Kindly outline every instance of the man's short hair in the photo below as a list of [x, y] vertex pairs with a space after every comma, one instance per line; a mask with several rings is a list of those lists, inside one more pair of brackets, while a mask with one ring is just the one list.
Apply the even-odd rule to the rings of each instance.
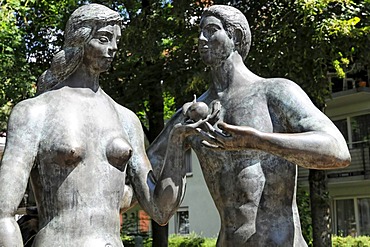
[[241, 36], [240, 44], [236, 46], [236, 50], [237, 50], [244, 60], [247, 56], [251, 45], [251, 34], [248, 22], [246, 18], [242, 12], [235, 8], [230, 6], [224, 5], [213, 5], [212, 7], [206, 8], [202, 14], [202, 18], [209, 16], [213, 16], [219, 19], [222, 23], [225, 30], [230, 38], [233, 39], [235, 38], [235, 29], [240, 29], [242, 33], [242, 38]]

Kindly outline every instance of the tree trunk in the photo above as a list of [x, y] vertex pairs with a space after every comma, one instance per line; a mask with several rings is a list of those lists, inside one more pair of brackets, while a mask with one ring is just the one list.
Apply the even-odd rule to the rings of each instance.
[[152, 222], [152, 239], [153, 237], [152, 247], [167, 247], [168, 245], [168, 224], [165, 226], [161, 226], [157, 224], [153, 219]]
[[313, 247], [325, 247], [332, 246], [331, 239], [331, 219], [329, 195], [327, 185], [327, 180], [326, 171], [322, 170], [318, 170], [310, 169], [309, 172], [310, 199], [311, 201], [311, 211], [313, 236]]
[[[157, 137], [164, 127], [164, 115], [163, 111], [164, 107], [162, 92], [162, 88], [159, 80], [158, 83], [154, 82], [153, 83], [148, 91], [149, 97], [149, 111], [147, 114], [149, 125], [149, 132], [147, 136], [149, 143], [153, 142], [156, 137]], [[164, 226], [158, 225], [155, 221], [151, 220], [152, 230], [152, 236], [153, 240], [152, 247], [168, 247], [168, 225]], [[150, 66], [150, 64], [147, 65]]]

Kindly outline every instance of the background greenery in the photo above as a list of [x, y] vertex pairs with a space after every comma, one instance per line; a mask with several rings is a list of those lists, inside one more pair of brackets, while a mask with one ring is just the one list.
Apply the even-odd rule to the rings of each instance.
[[[198, 24], [202, 9], [210, 4], [230, 4], [240, 9], [246, 15], [251, 27], [253, 44], [246, 62], [247, 66], [255, 73], [265, 77], [285, 77], [297, 82], [304, 89], [319, 108], [323, 108], [325, 98], [330, 97], [330, 85], [326, 75], [330, 71], [335, 71], [341, 78], [354, 65], [369, 65], [370, 55], [370, 0], [361, 1], [357, 0], [253, 0], [228, 1], [224, 0], [140, 0], [110, 1], [94, 0], [90, 1], [68, 0], [0, 0], [0, 132], [6, 130], [6, 122], [12, 107], [21, 100], [34, 96], [37, 77], [48, 68], [53, 54], [62, 47], [64, 26], [72, 11], [82, 4], [93, 2], [104, 4], [120, 12], [125, 20], [125, 28], [117, 56], [111, 69], [101, 77], [102, 88], [119, 103], [129, 108], [138, 114], [150, 142], [154, 139], [164, 127], [164, 120], [169, 118], [183, 103], [191, 100], [194, 94], [200, 95], [206, 88], [209, 80], [208, 71], [200, 60], [197, 51]], [[311, 190], [311, 195], [317, 195], [324, 199], [311, 204], [318, 207], [313, 212], [321, 209], [326, 213], [327, 201], [324, 197], [325, 184], [321, 183], [321, 192]], [[317, 236], [326, 229], [313, 229]], [[315, 216], [323, 226], [328, 225], [319, 217]], [[309, 229], [304, 228], [305, 234], [312, 234]], [[313, 180], [319, 176], [310, 176]]]

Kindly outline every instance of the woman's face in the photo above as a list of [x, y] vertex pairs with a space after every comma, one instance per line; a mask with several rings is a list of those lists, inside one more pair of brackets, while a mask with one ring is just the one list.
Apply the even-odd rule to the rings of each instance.
[[121, 36], [121, 27], [116, 24], [108, 25], [98, 29], [93, 35], [92, 39], [85, 45], [84, 50], [84, 58], [83, 63], [92, 70], [99, 73], [103, 72], [109, 69], [118, 48], [118, 43]]
[[198, 48], [200, 55], [202, 59], [207, 65], [211, 66], [215, 66], [219, 65], [231, 54], [234, 49], [234, 43], [232, 39], [230, 39], [223, 27], [222, 22], [217, 18], [213, 16], [206, 16], [201, 19], [200, 26], [200, 34], [198, 42]]

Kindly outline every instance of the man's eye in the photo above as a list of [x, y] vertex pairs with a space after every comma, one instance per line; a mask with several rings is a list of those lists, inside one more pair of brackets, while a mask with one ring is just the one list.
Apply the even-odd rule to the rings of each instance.
[[216, 32], [218, 31], [218, 29], [214, 27], [210, 26], [206, 28], [203, 30], [203, 32], [206, 37], [210, 37], [211, 36]]
[[218, 31], [218, 29], [217, 28], [212, 26], [213, 27], [209, 27], [207, 28], [209, 33], [213, 34], [214, 33]]
[[109, 39], [107, 37], [103, 36], [102, 36], [98, 38], [100, 42], [104, 43], [109, 42]]

